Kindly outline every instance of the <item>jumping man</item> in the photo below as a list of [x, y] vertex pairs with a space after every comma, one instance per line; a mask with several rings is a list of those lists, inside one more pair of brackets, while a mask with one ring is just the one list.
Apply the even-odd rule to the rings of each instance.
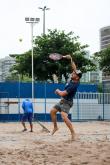
[[56, 115], [57, 112], [60, 112], [61, 114], [61, 116], [65, 123], [69, 129], [71, 133], [71, 140], [74, 140], [75, 136], [75, 132], [71, 122], [68, 117], [68, 112], [69, 114], [70, 109], [73, 105], [73, 97], [75, 96], [77, 89], [79, 85], [80, 79], [82, 76], [82, 75], [81, 71], [76, 69], [76, 66], [74, 61], [73, 61], [71, 56], [69, 55], [65, 55], [67, 56], [63, 56], [63, 58], [71, 60], [71, 66], [72, 70], [71, 79], [67, 85], [66, 83], [66, 85], [63, 91], [62, 91], [58, 89], [55, 90], [55, 94], [59, 95], [61, 98], [60, 102], [55, 105], [54, 106], [51, 110], [51, 117], [54, 127], [52, 132], [52, 136], [58, 129]]

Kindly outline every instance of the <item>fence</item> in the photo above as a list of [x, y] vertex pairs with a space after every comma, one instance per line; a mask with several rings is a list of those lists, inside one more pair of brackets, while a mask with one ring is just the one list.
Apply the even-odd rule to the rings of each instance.
[[9, 112], [9, 107], [7, 103], [9, 102], [9, 97], [8, 92], [0, 92], [0, 114], [8, 114]]
[[[107, 82], [103, 82], [103, 93], [97, 93], [97, 85], [93, 84], [87, 85], [89, 84], [82, 84], [79, 86], [78, 91], [74, 99], [74, 106], [72, 107], [69, 115], [70, 115], [71, 120], [77, 120], [75, 121], [84, 120], [109, 120], [110, 118], [110, 92], [108, 93], [107, 93], [110, 88], [110, 81], [105, 81]], [[32, 84], [30, 83], [14, 82], [11, 83], [8, 82], [4, 83], [0, 83], [0, 121], [6, 120], [15, 121], [20, 120], [21, 116], [23, 113], [21, 105], [24, 98], [31, 98], [32, 90]], [[63, 89], [65, 84], [61, 84], [43, 83], [35, 83], [34, 86], [34, 97], [35, 95], [34, 104], [34, 110], [35, 118], [36, 116], [39, 120], [46, 121], [50, 121], [50, 110], [54, 104], [58, 102], [59, 101], [59, 97], [58, 96], [54, 94], [55, 89], [58, 88], [62, 90]], [[60, 116], [58, 113], [58, 119], [61, 120]]]
[[[8, 97], [11, 98], [31, 98], [32, 96], [32, 85], [31, 83], [17, 82], [0, 82], [0, 92], [4, 93], [2, 92], [8, 93]], [[50, 98], [58, 98], [58, 96], [54, 94], [55, 89], [59, 88], [60, 90], [64, 89], [65, 84], [61, 83], [62, 84], [54, 83], [34, 83], [34, 97], [37, 98], [45, 98], [43, 97]], [[97, 85], [95, 84], [80, 84], [79, 88], [78, 86], [78, 91], [81, 92], [97, 92]]]
[[[110, 93], [93, 93], [81, 92], [77, 92], [77, 93], [74, 99], [74, 104], [70, 111], [70, 116], [71, 120], [75, 121], [88, 120], [109, 120], [110, 118]], [[2, 98], [0, 102], [0, 120], [2, 120], [6, 118], [6, 120], [19, 120], [21, 116], [23, 113], [21, 105], [22, 105], [23, 98], [5, 98], [5, 100]], [[37, 114], [37, 118], [40, 120], [45, 121], [50, 121], [50, 110], [54, 104], [58, 102], [59, 100], [59, 98], [43, 98], [39, 99], [34, 99], [34, 109], [35, 117]], [[8, 102], [13, 102], [17, 103], [18, 101], [18, 104], [5, 104], [6, 100], [10, 101]], [[3, 107], [4, 104], [5, 108], [9, 111], [5, 111]], [[58, 113], [59, 122], [61, 119]]]
[[72, 119], [75, 120], [109, 120], [110, 118], [110, 93], [77, 93], [76, 98], [74, 101], [74, 106], [71, 112], [72, 114]]

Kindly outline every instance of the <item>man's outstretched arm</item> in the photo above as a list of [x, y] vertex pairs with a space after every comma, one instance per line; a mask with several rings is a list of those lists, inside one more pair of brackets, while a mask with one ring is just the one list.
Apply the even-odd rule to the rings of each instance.
[[72, 62], [71, 63], [72, 70], [76, 72], [77, 69], [76, 66], [75, 62], [73, 61], [71, 55], [66, 55], [64, 56], [63, 57], [63, 58], [68, 59]]

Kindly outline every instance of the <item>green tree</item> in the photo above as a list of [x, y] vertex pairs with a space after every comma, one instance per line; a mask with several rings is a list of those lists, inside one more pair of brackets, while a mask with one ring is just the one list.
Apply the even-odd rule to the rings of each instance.
[[108, 48], [103, 50], [99, 52], [96, 52], [94, 55], [95, 62], [97, 60], [99, 64], [100, 69], [105, 73], [107, 74], [105, 75], [110, 75], [110, 47]]
[[[66, 34], [65, 33], [64, 31], [57, 31], [56, 29], [54, 30], [48, 30], [48, 34], [43, 35], [35, 37], [34, 40], [34, 77], [36, 81], [44, 81], [49, 79], [49, 80], [53, 81], [53, 74], [55, 74], [58, 78], [59, 82], [61, 82], [62, 76], [63, 75], [67, 81], [67, 79], [70, 72], [71, 72], [70, 61], [66, 60], [62, 59], [64, 60], [57, 61], [55, 62], [48, 58], [50, 53], [54, 53], [56, 52], [64, 55], [69, 54], [71, 54], [78, 68], [82, 70], [82, 72], [86, 72], [92, 70], [94, 70], [95, 65], [93, 64], [91, 60], [86, 58], [85, 55], [86, 53], [85, 48], [89, 47], [87, 46], [89, 45], [81, 45], [80, 42], [78, 42], [79, 37], [74, 35], [73, 31]], [[12, 70], [14, 69], [18, 70], [19, 73], [23, 75], [29, 75], [27, 76], [31, 77], [31, 50], [29, 50], [29, 51], [21, 55], [16, 57], [16, 64], [13, 68]]]

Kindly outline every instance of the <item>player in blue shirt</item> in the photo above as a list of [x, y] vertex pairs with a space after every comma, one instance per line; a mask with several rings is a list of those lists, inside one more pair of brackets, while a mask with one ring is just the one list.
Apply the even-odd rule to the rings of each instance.
[[81, 71], [76, 69], [76, 66], [72, 59], [73, 58], [69, 55], [65, 55], [67, 56], [63, 56], [63, 58], [71, 60], [71, 64], [72, 70], [71, 78], [70, 82], [66, 84], [65, 89], [62, 91], [58, 89], [55, 90], [55, 94], [59, 95], [61, 98], [60, 102], [58, 103], [52, 108], [50, 114], [51, 112], [51, 117], [54, 127], [52, 132], [52, 136], [58, 129], [56, 117], [56, 113], [59, 112], [61, 113], [62, 118], [69, 129], [71, 133], [71, 140], [74, 140], [75, 136], [75, 132], [73, 128], [73, 126], [71, 122], [68, 117], [68, 112], [69, 114], [70, 109], [73, 105], [73, 99], [76, 93], [77, 89], [79, 85], [80, 77], [81, 79], [82, 75]]
[[33, 106], [32, 102], [28, 99], [25, 99], [22, 104], [22, 108], [24, 112], [22, 119], [22, 124], [24, 128], [23, 132], [26, 131], [27, 131], [27, 130], [25, 123], [27, 119], [30, 125], [30, 132], [33, 132], [33, 126], [32, 122], [33, 114]]

